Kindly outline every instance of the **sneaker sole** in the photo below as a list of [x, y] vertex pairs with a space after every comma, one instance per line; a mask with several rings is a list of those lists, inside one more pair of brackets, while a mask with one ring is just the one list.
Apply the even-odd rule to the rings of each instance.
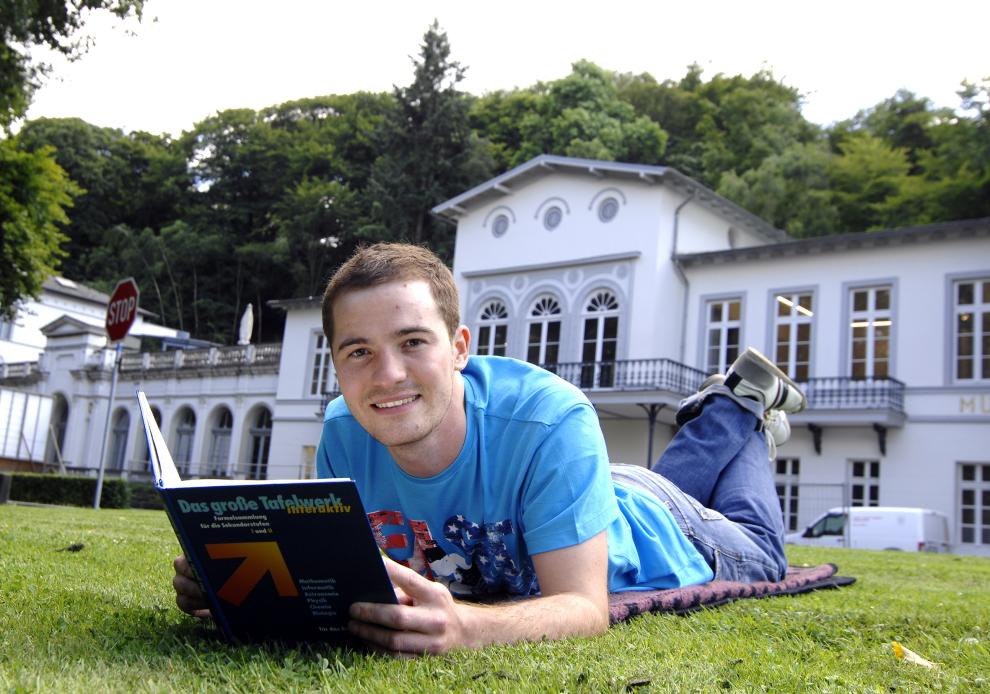
[[759, 384], [764, 381], [768, 372], [792, 389], [801, 395], [801, 403], [799, 409], [794, 412], [806, 409], [807, 405], [807, 397], [797, 383], [784, 372], [774, 363], [754, 348], [748, 347], [733, 365], [733, 370], [743, 379]]

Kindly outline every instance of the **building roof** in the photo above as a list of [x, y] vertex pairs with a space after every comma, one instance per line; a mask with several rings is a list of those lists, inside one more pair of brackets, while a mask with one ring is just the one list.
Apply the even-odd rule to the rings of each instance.
[[[105, 308], [109, 302], [110, 296], [67, 278], [56, 276], [51, 276], [42, 285], [43, 291], [98, 305]], [[158, 317], [155, 313], [139, 307], [137, 312], [143, 316]]]
[[62, 336], [69, 335], [88, 334], [100, 336], [105, 336], [106, 332], [103, 326], [65, 314], [51, 322], [41, 328], [41, 332], [47, 337], [58, 335]]
[[678, 255], [677, 258], [684, 267], [691, 267], [787, 257], [813, 255], [840, 251], [899, 246], [937, 241], [990, 236], [990, 217], [885, 230], [831, 235], [766, 245], [727, 250]]
[[286, 310], [310, 308], [320, 306], [323, 297], [312, 295], [305, 297], [272, 300], [268, 300], [266, 304], [271, 307]]
[[639, 180], [649, 185], [658, 184], [667, 185], [683, 195], [706, 207], [735, 224], [761, 235], [772, 241], [783, 241], [789, 238], [786, 233], [692, 179], [669, 167], [574, 158], [545, 154], [534, 158], [457, 196], [438, 205], [431, 210], [433, 214], [454, 221], [472, 208], [511, 195], [518, 187], [560, 171], [581, 173], [598, 178]]

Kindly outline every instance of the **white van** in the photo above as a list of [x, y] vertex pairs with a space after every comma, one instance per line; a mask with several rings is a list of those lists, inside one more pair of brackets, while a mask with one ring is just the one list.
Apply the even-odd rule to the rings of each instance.
[[845, 547], [861, 549], [943, 552], [950, 551], [948, 521], [944, 514], [930, 509], [890, 507], [837, 507], [831, 509], [807, 526], [804, 531], [785, 535], [785, 543], [807, 545]]

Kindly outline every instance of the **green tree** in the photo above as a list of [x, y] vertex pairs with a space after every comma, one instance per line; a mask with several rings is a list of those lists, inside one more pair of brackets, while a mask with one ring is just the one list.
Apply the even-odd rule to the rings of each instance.
[[18, 135], [21, 146], [31, 151], [51, 146], [56, 161], [81, 189], [65, 229], [68, 239], [64, 247], [69, 254], [62, 265], [62, 272], [69, 277], [89, 282], [108, 290], [119, 277], [119, 268], [103, 252], [109, 230], [122, 224], [134, 229], [150, 228], [157, 230], [175, 220], [185, 206], [190, 182], [183, 154], [169, 138], [141, 132], [125, 133], [118, 129], [97, 127], [77, 118], [43, 118], [26, 122]]
[[843, 216], [851, 224], [874, 228], [920, 224], [990, 215], [990, 128], [988, 122], [987, 94], [990, 89], [990, 81], [984, 81], [982, 85], [963, 83], [959, 95], [962, 101], [960, 112], [934, 107], [929, 100], [904, 90], [830, 129], [829, 138], [838, 154], [833, 177]]
[[904, 151], [911, 166], [908, 173], [915, 175], [923, 172], [918, 162], [925, 152], [936, 146], [931, 131], [936, 122], [953, 117], [950, 109], [935, 109], [928, 98], [920, 97], [909, 91], [901, 89], [894, 96], [858, 113], [852, 119], [838, 123], [832, 130], [832, 139], [837, 147], [851, 134], [864, 132], [882, 140], [892, 147]]
[[830, 176], [832, 156], [825, 145], [818, 143], [795, 143], [780, 153], [765, 158], [757, 168], [748, 170], [741, 175], [731, 171], [725, 173], [721, 178], [718, 192], [778, 227], [798, 238], [845, 232], [834, 198]]
[[[0, 190], [4, 191], [0, 212], [3, 238], [3, 291], [0, 297], [0, 312], [11, 316], [18, 300], [25, 295], [36, 294], [48, 274], [54, 272], [64, 254], [58, 244], [63, 238], [57, 229], [67, 221], [64, 211], [77, 191], [51, 157], [53, 151], [46, 149], [24, 152], [11, 140], [0, 141], [4, 166], [0, 168]], [[35, 46], [47, 47], [71, 59], [79, 58], [88, 43], [77, 37], [87, 14], [94, 10], [108, 10], [121, 17], [132, 15], [140, 16], [144, 0], [11, 0], [0, 5], [0, 130], [9, 135], [11, 124], [26, 113], [34, 91], [49, 67], [33, 59], [30, 50]]]
[[0, 316], [13, 317], [17, 301], [25, 296], [38, 294], [44, 281], [54, 272], [58, 259], [65, 254], [58, 245], [65, 239], [58, 227], [68, 221], [65, 210], [70, 206], [77, 189], [51, 157], [51, 151], [44, 149], [33, 152], [19, 150], [15, 140], [0, 140], [0, 256]]
[[345, 185], [337, 181], [305, 178], [274, 207], [273, 222], [277, 230], [277, 238], [273, 248], [274, 259], [290, 272], [293, 296], [312, 296], [321, 293], [331, 271], [351, 254], [356, 244], [353, 232], [359, 217], [355, 194]]
[[367, 192], [370, 200], [374, 201], [369, 222], [360, 231], [367, 238], [401, 239], [415, 243], [426, 243], [437, 253], [449, 260], [453, 244], [453, 229], [430, 214], [432, 207], [487, 177], [492, 169], [486, 151], [471, 130], [468, 119], [469, 99], [457, 89], [466, 69], [450, 58], [451, 50], [447, 36], [435, 20], [424, 35], [418, 58], [413, 58], [414, 78], [409, 86], [393, 90], [397, 108], [384, 126], [380, 155], [374, 165]]
[[652, 75], [645, 73], [639, 75], [621, 74], [616, 76], [617, 96], [631, 105], [638, 116], [648, 118], [662, 127], [669, 137], [663, 162], [686, 174], [701, 180], [704, 176], [701, 145], [695, 130], [704, 117], [709, 116], [714, 112], [716, 106], [697, 93], [702, 81], [702, 69], [696, 63], [688, 67], [688, 73], [678, 82], [667, 80], [659, 84]]
[[526, 90], [492, 93], [476, 101], [471, 110], [471, 125], [489, 142], [500, 169], [509, 168], [544, 153], [594, 159], [650, 164], [659, 164], [666, 148], [667, 133], [648, 117], [637, 115], [631, 105], [620, 98], [613, 74], [588, 61], [575, 62], [568, 76], [549, 83], [540, 83]]
[[264, 109], [258, 115], [275, 131], [284, 132], [287, 136], [285, 141], [289, 146], [287, 178], [296, 183], [304, 177], [344, 180], [352, 190], [363, 190], [368, 183], [373, 165], [380, 153], [380, 142], [382, 131], [388, 119], [394, 117], [396, 103], [393, 95], [360, 92], [347, 95], [330, 95], [292, 101]]
[[927, 211], [932, 220], [964, 219], [990, 216], [990, 78], [978, 83], [963, 82], [959, 93], [963, 115], [936, 118], [929, 131], [934, 146], [919, 156], [918, 163], [926, 179], [930, 181]]
[[650, 118], [671, 134], [671, 144], [663, 162], [717, 189], [722, 176], [730, 171], [739, 176], [757, 167], [769, 156], [780, 154], [793, 145], [812, 142], [818, 137], [818, 129], [803, 117], [800, 110], [801, 98], [797, 90], [776, 79], [770, 71], [764, 69], [750, 77], [717, 75], [705, 82], [700, 66], [690, 65], [686, 75], [679, 82], [667, 81], [658, 84], [650, 75], [622, 75], [617, 78], [619, 96], [633, 105], [637, 114]]
[[911, 167], [906, 150], [893, 147], [878, 137], [863, 132], [847, 139], [840, 147], [840, 156], [833, 158], [831, 176], [836, 205], [844, 226], [850, 231], [865, 231], [903, 225], [907, 221], [897, 202], [905, 199], [902, 194], [908, 184], [909, 172]]
[[133, 15], [140, 18], [145, 0], [9, 0], [0, 4], [0, 107], [0, 126], [7, 129], [14, 120], [24, 115], [30, 103], [32, 94], [48, 70], [48, 66], [33, 59], [30, 51], [33, 46], [44, 46], [65, 56], [71, 60], [79, 58], [88, 46], [90, 41], [77, 37], [91, 11], [106, 10], [122, 18]]

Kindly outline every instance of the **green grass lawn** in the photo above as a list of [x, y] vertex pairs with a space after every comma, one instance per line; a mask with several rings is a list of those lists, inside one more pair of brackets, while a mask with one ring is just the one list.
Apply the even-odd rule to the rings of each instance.
[[[841, 574], [858, 577], [854, 586], [798, 596], [744, 601], [687, 616], [647, 615], [615, 627], [597, 638], [528, 644], [405, 661], [318, 646], [229, 646], [174, 608], [170, 561], [179, 550], [164, 512], [20, 506], [0, 504], [0, 690], [33, 692], [176, 691], [241, 691], [245, 692], [335, 690], [395, 692], [481, 691], [721, 691], [725, 690], [818, 691], [990, 690], [990, 559], [969, 557], [792, 548], [791, 563], [837, 562]], [[894, 639], [938, 665], [931, 670], [896, 659], [889, 645]], [[58, 551], [77, 542], [85, 545], [79, 552]]]

